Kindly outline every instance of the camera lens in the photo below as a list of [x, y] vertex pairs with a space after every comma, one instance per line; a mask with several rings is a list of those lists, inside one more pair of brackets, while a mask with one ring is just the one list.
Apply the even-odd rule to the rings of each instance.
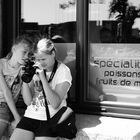
[[24, 70], [23, 76], [22, 74], [21, 79], [26, 83], [28, 83], [32, 80], [34, 73], [35, 75], [36, 67], [34, 67], [34, 62], [32, 60], [28, 59], [25, 61], [25, 65], [22, 69]]
[[26, 82], [24, 83], [29, 83], [32, 79], [31, 75], [30, 75], [26, 73], [24, 73], [21, 78], [22, 78], [22, 81]]

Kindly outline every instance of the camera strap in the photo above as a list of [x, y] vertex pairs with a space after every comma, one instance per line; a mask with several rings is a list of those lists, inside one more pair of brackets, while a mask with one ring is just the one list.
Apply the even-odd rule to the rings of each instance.
[[[58, 61], [56, 59], [54, 65], [52, 72], [48, 81], [49, 84], [52, 80], [54, 76], [58, 66]], [[50, 115], [47, 101], [46, 96], [43, 88], [43, 94], [45, 101], [45, 107], [46, 105], [45, 109], [46, 107], [46, 113], [48, 121], [50, 119]], [[45, 78], [46, 76], [46, 70], [44, 70]]]
[[[48, 81], [49, 84], [52, 80], [54, 76], [57, 69], [58, 63], [58, 61], [56, 59], [54, 65], [52, 72]], [[46, 77], [46, 72], [45, 75]]]

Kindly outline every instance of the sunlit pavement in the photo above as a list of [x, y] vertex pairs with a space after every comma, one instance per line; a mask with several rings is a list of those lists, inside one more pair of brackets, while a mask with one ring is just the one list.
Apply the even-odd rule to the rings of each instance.
[[100, 116], [92, 115], [87, 115], [79, 114], [75, 117], [77, 118], [77, 122], [76, 122], [79, 132], [78, 130], [77, 137], [73, 140], [140, 140], [140, 120], [130, 119], [119, 118], [111, 117]]

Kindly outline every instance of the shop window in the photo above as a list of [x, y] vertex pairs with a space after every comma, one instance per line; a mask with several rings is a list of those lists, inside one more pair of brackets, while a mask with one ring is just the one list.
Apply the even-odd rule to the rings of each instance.
[[[85, 97], [86, 102], [100, 103], [101, 106], [108, 106], [104, 111], [108, 112], [118, 113], [117, 112], [124, 114], [138, 114], [138, 110], [136, 109], [140, 107], [140, 74], [139, 70], [140, 66], [140, 49], [139, 45], [140, 41], [140, 33], [139, 35], [140, 29], [140, 19], [139, 21], [140, 13], [140, 9], [138, 6], [140, 2], [131, 0], [128, 1], [102, 0], [102, 2], [98, 1], [89, 1], [89, 15], [88, 19], [89, 25], [89, 38], [88, 36], [89, 44], [89, 67], [88, 72], [89, 76], [88, 81], [88, 92]], [[126, 109], [120, 110], [116, 109], [117, 105], [120, 108], [126, 107]], [[109, 109], [112, 105], [113, 109]], [[135, 111], [133, 110], [135, 107]]]

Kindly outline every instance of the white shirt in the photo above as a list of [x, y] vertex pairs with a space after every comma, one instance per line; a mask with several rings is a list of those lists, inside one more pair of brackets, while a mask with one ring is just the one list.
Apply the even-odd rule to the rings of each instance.
[[[41, 120], [47, 120], [46, 113], [44, 98], [42, 92], [39, 92], [35, 91], [34, 95], [35, 95], [31, 104], [31, 105], [28, 106], [25, 112], [24, 116], [27, 117], [34, 119]], [[62, 83], [66, 81], [70, 83], [71, 86], [71, 84], [72, 78], [70, 70], [65, 64], [61, 63], [59, 67], [58, 67], [54, 76], [51, 82], [49, 83], [52, 89], [54, 90], [57, 84], [58, 84]], [[67, 94], [66, 96], [62, 101], [60, 105], [57, 109], [55, 109], [49, 104], [48, 106], [51, 118], [62, 106], [66, 106], [67, 105], [66, 102]], [[46, 72], [47, 77], [49, 77], [51, 73], [50, 72]]]

